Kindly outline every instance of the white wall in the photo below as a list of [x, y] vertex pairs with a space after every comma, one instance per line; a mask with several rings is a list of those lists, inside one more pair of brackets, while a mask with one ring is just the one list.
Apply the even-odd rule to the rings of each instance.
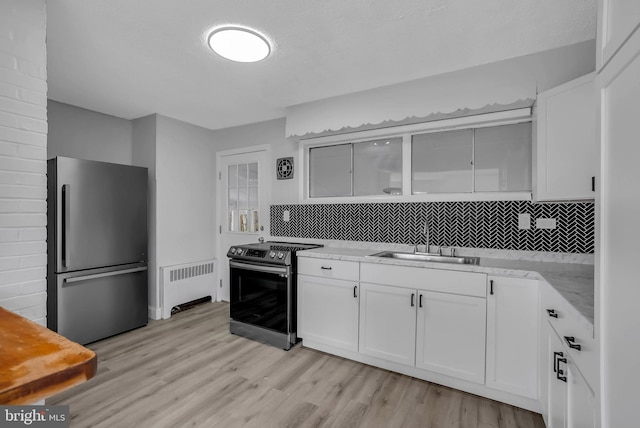
[[51, 100], [48, 100], [48, 121], [49, 127], [47, 152], [48, 158], [61, 156], [131, 165], [132, 149], [132, 122], [127, 120]]
[[41, 324], [46, 326], [46, 194], [47, 104], [46, 43], [46, 0], [3, 0], [0, 4], [0, 306], [18, 313]]
[[132, 151], [131, 156], [133, 165], [140, 166], [148, 168], [148, 264], [148, 285], [149, 317], [153, 319], [158, 319], [160, 315], [157, 299], [156, 285], [157, 277], [157, 240], [156, 233], [157, 229], [156, 208], [156, 115], [152, 115], [137, 119], [132, 122]]
[[212, 131], [163, 116], [157, 115], [156, 142], [157, 228], [157, 259], [158, 267], [214, 258], [215, 216], [215, 164], [211, 142]]
[[163, 116], [155, 115], [133, 120], [133, 133], [132, 158], [133, 164], [149, 168], [149, 316], [154, 319], [160, 318], [161, 313], [159, 288], [161, 279], [158, 272], [161, 267], [215, 258], [215, 159], [212, 146], [212, 131]]

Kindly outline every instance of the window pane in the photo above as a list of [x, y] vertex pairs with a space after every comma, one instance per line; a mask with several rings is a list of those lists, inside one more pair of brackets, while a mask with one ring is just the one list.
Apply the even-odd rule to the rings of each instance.
[[353, 145], [354, 171], [354, 195], [359, 196], [368, 195], [401, 194], [402, 188], [402, 137], [357, 143]]
[[340, 145], [312, 148], [309, 151], [309, 156], [310, 172], [309, 176], [310, 184], [310, 197], [351, 196], [351, 144]]
[[524, 123], [475, 129], [475, 190], [479, 192], [488, 191], [531, 191], [532, 144], [531, 129], [531, 122]]
[[238, 189], [236, 188], [232, 188], [228, 189], [228, 207], [231, 211], [238, 208]]
[[472, 129], [415, 135], [412, 136], [412, 193], [439, 193], [472, 192]]

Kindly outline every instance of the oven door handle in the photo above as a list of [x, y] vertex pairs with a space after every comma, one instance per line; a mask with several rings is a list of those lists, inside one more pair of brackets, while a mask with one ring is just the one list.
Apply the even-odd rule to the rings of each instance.
[[289, 277], [289, 269], [286, 267], [276, 267], [261, 265], [252, 264], [233, 261], [229, 261], [229, 266], [232, 268], [244, 269], [249, 270], [270, 273], [279, 274], [284, 277]]

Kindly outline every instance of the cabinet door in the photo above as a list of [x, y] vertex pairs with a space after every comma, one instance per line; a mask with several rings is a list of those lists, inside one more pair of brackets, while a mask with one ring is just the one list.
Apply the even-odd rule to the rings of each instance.
[[478, 383], [484, 383], [485, 359], [486, 317], [486, 299], [481, 298], [434, 292], [418, 291], [418, 298], [416, 367]]
[[399, 287], [394, 287], [365, 283], [361, 283], [359, 351], [364, 354], [383, 359], [411, 366], [415, 365], [415, 344], [417, 295], [416, 290]]
[[596, 405], [594, 395], [583, 377], [571, 359], [568, 359], [567, 366], [567, 428], [593, 428], [597, 427], [595, 413]]
[[[546, 360], [548, 364], [544, 369], [544, 375], [547, 379], [548, 391], [547, 399], [548, 415], [546, 420], [548, 428], [566, 428], [567, 424], [567, 382], [561, 378], [566, 378], [566, 364], [562, 364], [558, 359], [567, 357], [562, 343], [549, 324], [545, 320], [543, 339], [546, 342], [548, 350], [548, 357]], [[561, 373], [558, 372], [558, 364], [563, 365], [560, 367]]]
[[538, 201], [593, 199], [595, 195], [592, 186], [592, 179], [596, 174], [595, 116], [596, 112], [594, 75], [590, 74], [539, 94], [537, 98], [537, 134], [534, 146], [535, 171], [534, 198]]
[[358, 335], [359, 291], [357, 282], [328, 279], [303, 275], [298, 275], [298, 336], [306, 342], [316, 342], [355, 352], [358, 350]]
[[487, 301], [487, 356], [486, 385], [493, 388], [535, 399], [538, 398], [537, 390], [538, 316], [538, 282], [533, 280], [489, 276], [489, 291]]

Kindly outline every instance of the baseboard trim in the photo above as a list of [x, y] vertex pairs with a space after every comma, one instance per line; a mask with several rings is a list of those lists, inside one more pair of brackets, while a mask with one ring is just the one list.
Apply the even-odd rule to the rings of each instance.
[[148, 318], [153, 320], [157, 320], [161, 319], [161, 315], [162, 311], [161, 308], [149, 306], [148, 309]]

